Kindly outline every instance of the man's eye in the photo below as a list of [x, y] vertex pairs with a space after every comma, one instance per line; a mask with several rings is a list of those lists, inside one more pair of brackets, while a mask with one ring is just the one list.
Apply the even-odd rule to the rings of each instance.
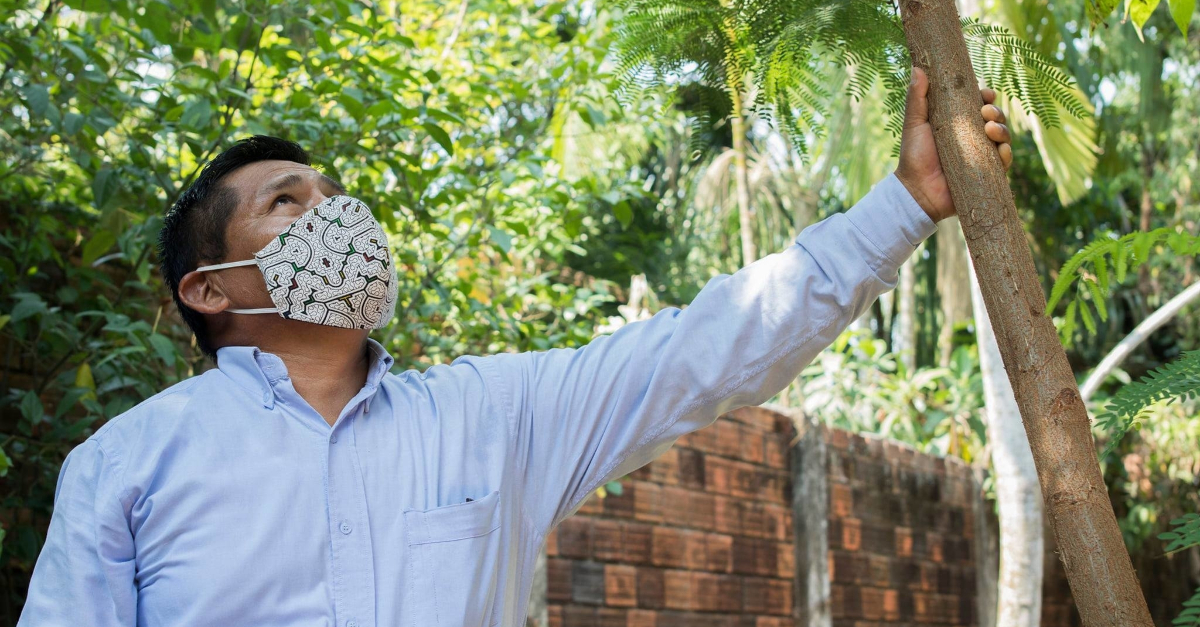
[[272, 204], [272, 208], [277, 207], [283, 204], [295, 203], [294, 199], [288, 195], [282, 195], [277, 197]]

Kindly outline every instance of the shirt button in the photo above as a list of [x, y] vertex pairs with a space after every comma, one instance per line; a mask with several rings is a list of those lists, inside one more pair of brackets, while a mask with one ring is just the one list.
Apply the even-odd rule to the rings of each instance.
[[[352, 532], [352, 526], [347, 521], [343, 521], [340, 526], [340, 530], [343, 534], [348, 535]], [[347, 627], [352, 627], [352, 625], [348, 624]]]
[[335, 443], [338, 441], [338, 437], [335, 435], [331, 435], [330, 440], [331, 443]]
[[358, 623], [353, 620], [349, 620], [351, 621], [347, 621], [346, 626], [347, 627], [358, 627]]

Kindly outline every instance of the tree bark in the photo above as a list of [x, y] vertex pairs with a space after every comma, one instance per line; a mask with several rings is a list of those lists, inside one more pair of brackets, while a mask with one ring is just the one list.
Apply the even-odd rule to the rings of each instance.
[[973, 306], [985, 400], [987, 435], [992, 462], [994, 484], [999, 512], [999, 573], [997, 591], [996, 627], [1027, 627], [1039, 624], [1041, 618], [1044, 548], [1044, 521], [1041, 495], [1034, 460], [1014, 395], [1003, 365], [998, 344], [975, 275], [971, 270], [969, 277], [970, 294]]
[[1135, 327], [1100, 363], [1092, 372], [1080, 388], [1081, 399], [1087, 402], [1115, 367], [1119, 364], [1155, 331], [1176, 315], [1190, 302], [1200, 298], [1200, 281], [1197, 281], [1165, 304]]
[[1045, 293], [1040, 283], [998, 152], [985, 134], [979, 112], [983, 104], [953, 0], [900, 0], [900, 11], [913, 64], [924, 69], [930, 79], [929, 112], [938, 153], [967, 241], [985, 303], [1033, 452], [1042, 490], [1071, 590], [1084, 624], [1088, 627], [1154, 627], [1120, 532], [1098, 464], [1088, 416], [1052, 320], [1045, 313]]

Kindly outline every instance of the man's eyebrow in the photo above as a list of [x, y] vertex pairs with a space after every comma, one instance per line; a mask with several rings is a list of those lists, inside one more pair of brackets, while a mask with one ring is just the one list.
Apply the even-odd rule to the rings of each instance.
[[335, 190], [342, 195], [346, 194], [346, 190], [342, 184], [336, 180], [324, 174], [319, 175], [321, 181]]
[[263, 196], [269, 196], [287, 188], [292, 187], [299, 184], [303, 181], [303, 177], [295, 173], [291, 173], [277, 179], [261, 192]]

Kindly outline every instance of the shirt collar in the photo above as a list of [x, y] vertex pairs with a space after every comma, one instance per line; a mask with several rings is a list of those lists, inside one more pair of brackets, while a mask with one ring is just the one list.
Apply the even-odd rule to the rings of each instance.
[[[271, 409], [274, 404], [274, 385], [289, 375], [283, 360], [274, 354], [263, 351], [253, 346], [228, 346], [217, 349], [217, 368], [237, 384], [260, 399], [264, 407]], [[381, 344], [368, 337], [368, 347], [371, 361], [364, 388], [373, 393], [378, 386], [384, 375], [390, 371], [394, 361]]]

